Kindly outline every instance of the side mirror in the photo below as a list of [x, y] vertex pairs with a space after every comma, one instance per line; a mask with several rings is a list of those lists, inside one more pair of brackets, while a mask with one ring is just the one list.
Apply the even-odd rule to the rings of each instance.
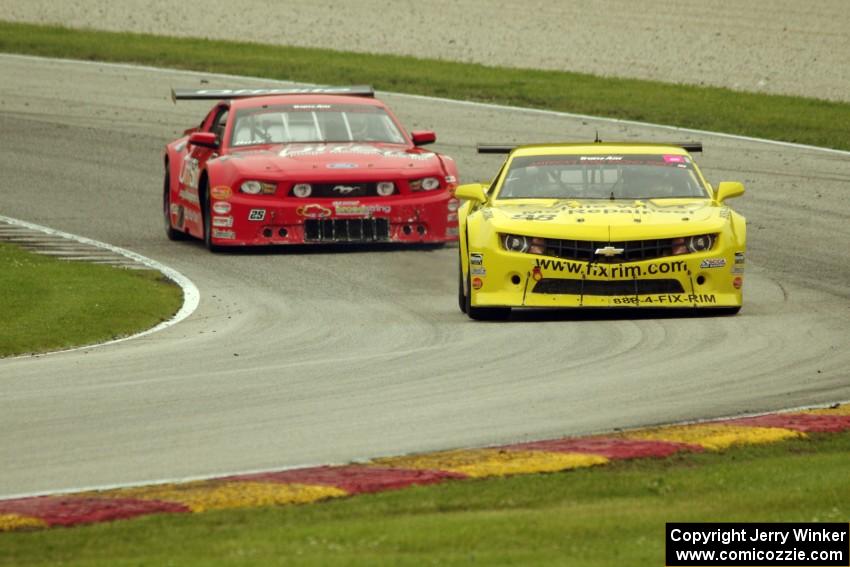
[[459, 185], [455, 190], [454, 195], [455, 198], [485, 203], [487, 197], [485, 191], [486, 185], [478, 183]]
[[189, 135], [188, 143], [192, 145], [210, 148], [213, 149], [217, 149], [219, 145], [215, 134], [211, 132], [195, 132]]
[[727, 199], [743, 195], [745, 191], [743, 184], [739, 182], [720, 182], [716, 192], [716, 202], [721, 203]]
[[411, 138], [415, 146], [420, 146], [430, 144], [436, 142], [436, 136], [435, 132], [431, 131], [412, 131], [411, 134]]

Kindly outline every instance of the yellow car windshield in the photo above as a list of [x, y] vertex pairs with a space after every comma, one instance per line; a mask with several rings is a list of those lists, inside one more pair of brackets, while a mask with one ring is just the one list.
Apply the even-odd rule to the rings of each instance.
[[697, 175], [693, 164], [688, 156], [655, 154], [639, 155], [610, 154], [601, 155], [521, 156], [513, 159], [503, 181], [498, 195], [498, 199], [621, 199], [626, 200], [668, 198], [708, 198], [708, 193]]

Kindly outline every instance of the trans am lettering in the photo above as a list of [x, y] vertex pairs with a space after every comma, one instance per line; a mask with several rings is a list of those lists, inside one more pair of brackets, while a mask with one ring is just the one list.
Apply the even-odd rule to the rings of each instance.
[[660, 275], [687, 272], [687, 264], [683, 261], [675, 261], [657, 264], [651, 264], [645, 267], [641, 266], [617, 264], [583, 263], [544, 259], [535, 259], [535, 265], [543, 270], [547, 270], [587, 276], [620, 279], [632, 279], [652, 275]]
[[717, 300], [716, 296], [712, 294], [657, 294], [638, 297], [633, 296], [613, 298], [612, 303], [615, 305], [664, 305], [681, 304], [685, 305], [692, 304], [716, 304]]
[[435, 158], [436, 154], [429, 152], [410, 152], [381, 148], [369, 145], [350, 144], [340, 145], [314, 144], [316, 145], [291, 146], [287, 146], [278, 153], [282, 157], [309, 156], [315, 156], [327, 154], [337, 155], [344, 154], [370, 155], [394, 158], [403, 158], [417, 161], [428, 160]]

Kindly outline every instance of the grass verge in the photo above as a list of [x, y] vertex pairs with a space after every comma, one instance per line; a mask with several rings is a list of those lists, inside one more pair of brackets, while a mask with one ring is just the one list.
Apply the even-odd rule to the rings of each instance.
[[149, 516], [141, 519], [74, 528], [0, 534], [0, 565], [184, 565], [420, 565], [429, 564], [452, 565], [662, 565], [664, 561], [664, 524], [671, 521], [846, 521], [850, 512], [850, 485], [846, 477], [850, 461], [850, 432], [764, 445], [734, 448], [719, 453], [679, 454], [669, 458], [620, 461], [595, 469], [580, 469], [565, 473], [464, 481], [329, 501], [315, 505], [212, 512], [196, 515]]
[[87, 30], [0, 21], [0, 51], [53, 57], [120, 62], [327, 84], [370, 84], [382, 90], [488, 102], [658, 123], [850, 150], [850, 104], [797, 97], [739, 92], [721, 88], [681, 85], [633, 79], [604, 78], [586, 74], [506, 68], [400, 56], [364, 54], [318, 49]]
[[78, 262], [67, 262], [27, 252], [8, 244], [0, 244], [0, 308], [4, 321], [0, 329], [0, 357], [26, 353], [48, 351], [95, 343], [135, 333], [154, 326], [174, 314], [182, 304], [182, 290], [153, 270], [138, 271]]

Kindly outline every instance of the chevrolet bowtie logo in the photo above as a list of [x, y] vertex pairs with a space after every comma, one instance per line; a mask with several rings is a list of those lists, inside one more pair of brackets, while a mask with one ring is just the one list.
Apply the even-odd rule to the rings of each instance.
[[619, 255], [624, 252], [624, 248], [616, 248], [612, 246], [608, 245], [607, 247], [601, 248], [596, 249], [595, 255], [599, 255], [607, 257], [611, 257]]

